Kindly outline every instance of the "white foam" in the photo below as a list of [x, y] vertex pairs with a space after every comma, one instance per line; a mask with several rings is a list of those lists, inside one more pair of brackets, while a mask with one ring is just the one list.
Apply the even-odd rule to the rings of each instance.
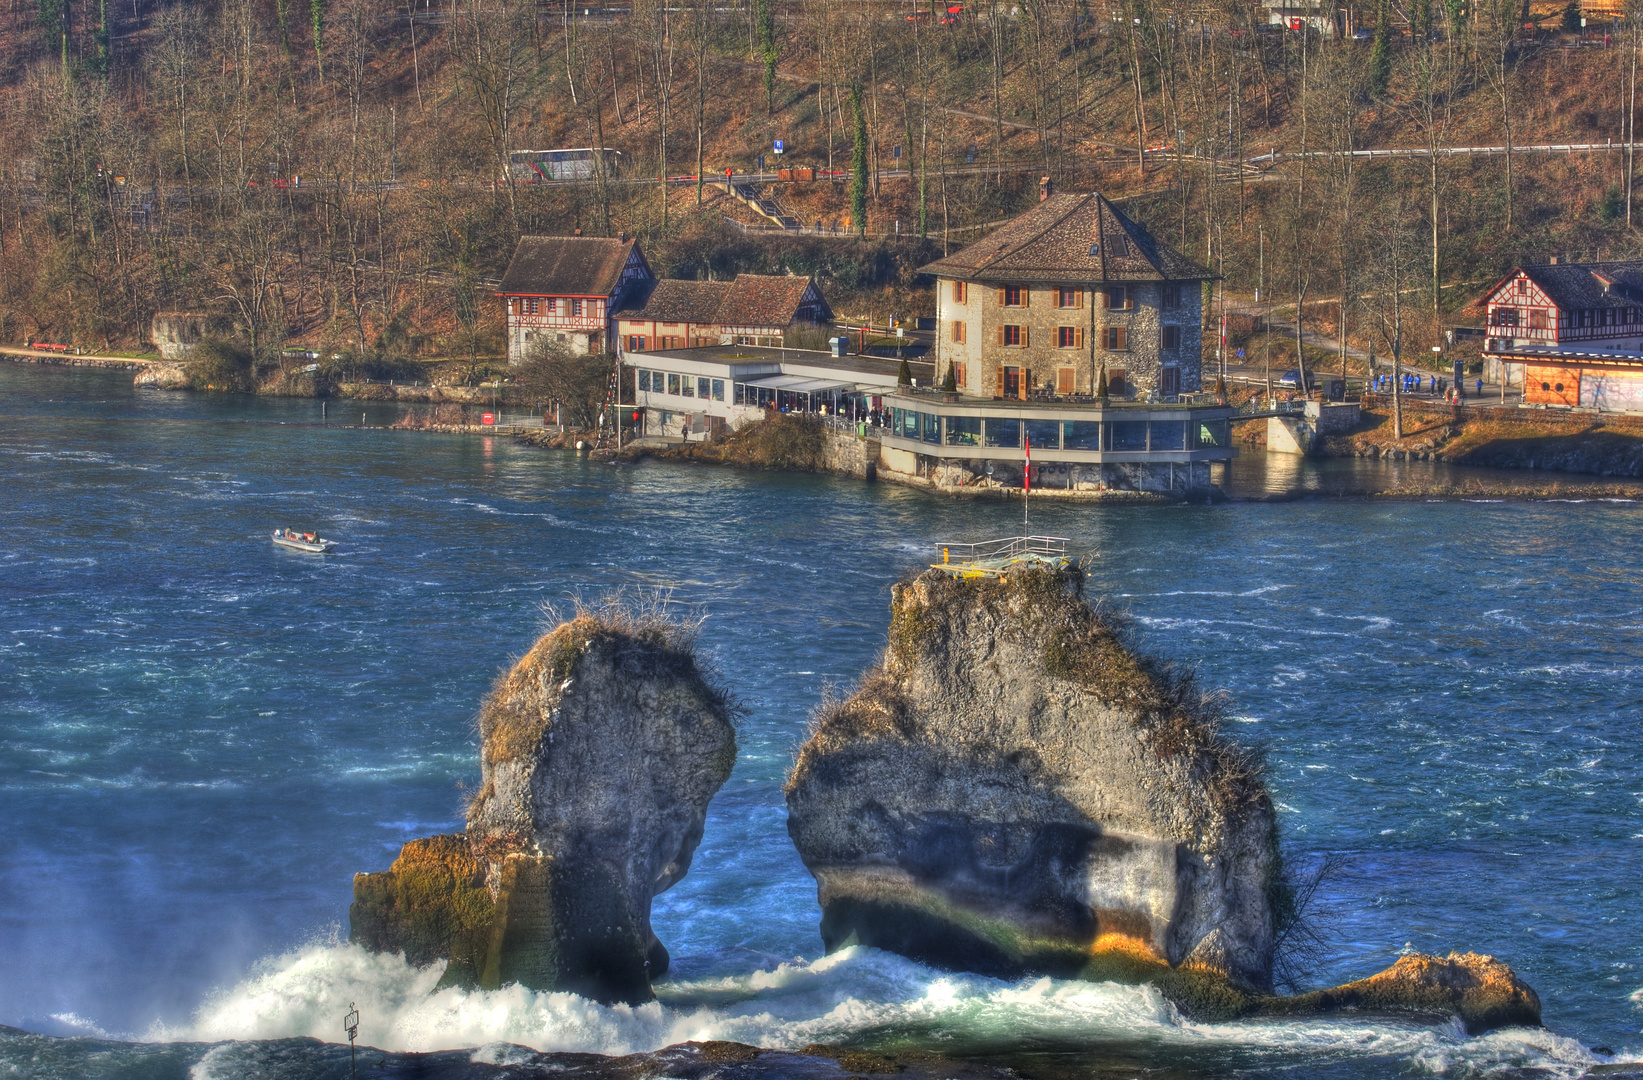
[[[444, 965], [416, 968], [396, 955], [373, 954], [356, 945], [333, 942], [308, 946], [264, 962], [242, 982], [209, 998], [185, 1028], [151, 1030], [151, 1039], [215, 1042], [307, 1036], [334, 1043], [342, 1039], [341, 1019], [352, 1003], [360, 1013], [359, 1042], [389, 1051], [474, 1050], [474, 1061], [497, 1061], [510, 1044], [539, 1050], [623, 1054], [653, 1050], [688, 1040], [723, 1039], [779, 1048], [876, 1036], [990, 1046], [1093, 1039], [1120, 1040], [1180, 1047], [1239, 1046], [1294, 1056], [1388, 1055], [1427, 1073], [1480, 1076], [1507, 1067], [1544, 1069], [1547, 1075], [1576, 1075], [1597, 1061], [1580, 1043], [1542, 1030], [1507, 1030], [1469, 1040], [1458, 1028], [1342, 1017], [1203, 1025], [1187, 1021], [1153, 988], [1039, 978], [1008, 982], [973, 975], [939, 972], [892, 954], [855, 947], [812, 961], [797, 959], [766, 970], [657, 984], [658, 1000], [639, 1006], [603, 1006], [572, 994], [532, 991], [516, 985], [490, 992], [435, 988]], [[209, 1055], [193, 1072], [201, 1080], [217, 1075]]]

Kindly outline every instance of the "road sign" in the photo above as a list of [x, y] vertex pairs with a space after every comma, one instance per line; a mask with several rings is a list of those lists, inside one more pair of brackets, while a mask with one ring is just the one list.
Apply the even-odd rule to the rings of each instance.
[[779, 155], [784, 153], [785, 145], [783, 140], [776, 139], [773, 144], [774, 152]]

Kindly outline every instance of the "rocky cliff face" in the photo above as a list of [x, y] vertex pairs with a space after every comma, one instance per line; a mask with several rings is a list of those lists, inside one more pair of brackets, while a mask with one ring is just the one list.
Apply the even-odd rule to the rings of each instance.
[[[405, 949], [409, 958], [443, 956], [471, 967], [479, 986], [494, 987], [515, 982], [537, 989], [571, 991], [599, 1001], [649, 1001], [651, 980], [666, 971], [667, 953], [650, 929], [651, 899], [684, 877], [703, 832], [707, 805], [735, 764], [736, 743], [727, 696], [698, 669], [688, 632], [661, 620], [583, 615], [547, 634], [498, 684], [481, 709], [482, 786], [469, 808], [464, 864], [455, 855], [433, 863], [408, 847], [390, 872], [357, 877], [352, 936], [376, 948]], [[473, 883], [491, 903], [479, 946], [471, 929], [478, 907]], [[463, 907], [462, 914], [399, 898], [434, 894]]]
[[1006, 976], [1034, 972], [1064, 976], [1139, 979], [1158, 969], [1198, 969], [1255, 991], [1270, 988], [1274, 929], [1271, 895], [1276, 863], [1273, 809], [1250, 758], [1217, 736], [1215, 707], [1184, 674], [1128, 650], [1112, 623], [1083, 602], [1079, 573], [1020, 570], [1003, 579], [959, 580], [936, 570], [895, 588], [885, 659], [851, 698], [824, 708], [788, 782], [789, 831], [818, 885], [824, 941], [830, 950], [853, 942], [886, 948], [933, 964]]

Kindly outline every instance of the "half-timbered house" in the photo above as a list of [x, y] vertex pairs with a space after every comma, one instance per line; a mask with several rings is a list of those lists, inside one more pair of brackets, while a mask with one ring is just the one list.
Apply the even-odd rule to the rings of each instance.
[[1498, 375], [1515, 384], [1521, 381], [1526, 404], [1592, 408], [1611, 411], [1643, 411], [1643, 261], [1527, 264], [1517, 267], [1487, 293], [1485, 356]]
[[624, 353], [716, 345], [785, 346], [794, 326], [824, 324], [832, 315], [817, 284], [806, 276], [740, 274], [731, 282], [659, 280], [637, 292], [615, 318]]
[[597, 354], [611, 349], [611, 316], [633, 292], [648, 286], [654, 279], [637, 241], [625, 238], [555, 237], [526, 236], [520, 240], [497, 294], [506, 300], [509, 363], [518, 365], [538, 342], [559, 342], [575, 353]]

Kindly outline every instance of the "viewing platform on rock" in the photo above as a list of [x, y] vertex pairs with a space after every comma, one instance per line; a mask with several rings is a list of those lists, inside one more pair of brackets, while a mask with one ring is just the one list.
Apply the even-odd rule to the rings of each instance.
[[1067, 538], [1032, 535], [1009, 537], [974, 543], [941, 543], [941, 562], [931, 564], [933, 568], [963, 579], [1002, 576], [1015, 568], [1037, 566], [1051, 569], [1078, 568], [1078, 558], [1067, 554]]

